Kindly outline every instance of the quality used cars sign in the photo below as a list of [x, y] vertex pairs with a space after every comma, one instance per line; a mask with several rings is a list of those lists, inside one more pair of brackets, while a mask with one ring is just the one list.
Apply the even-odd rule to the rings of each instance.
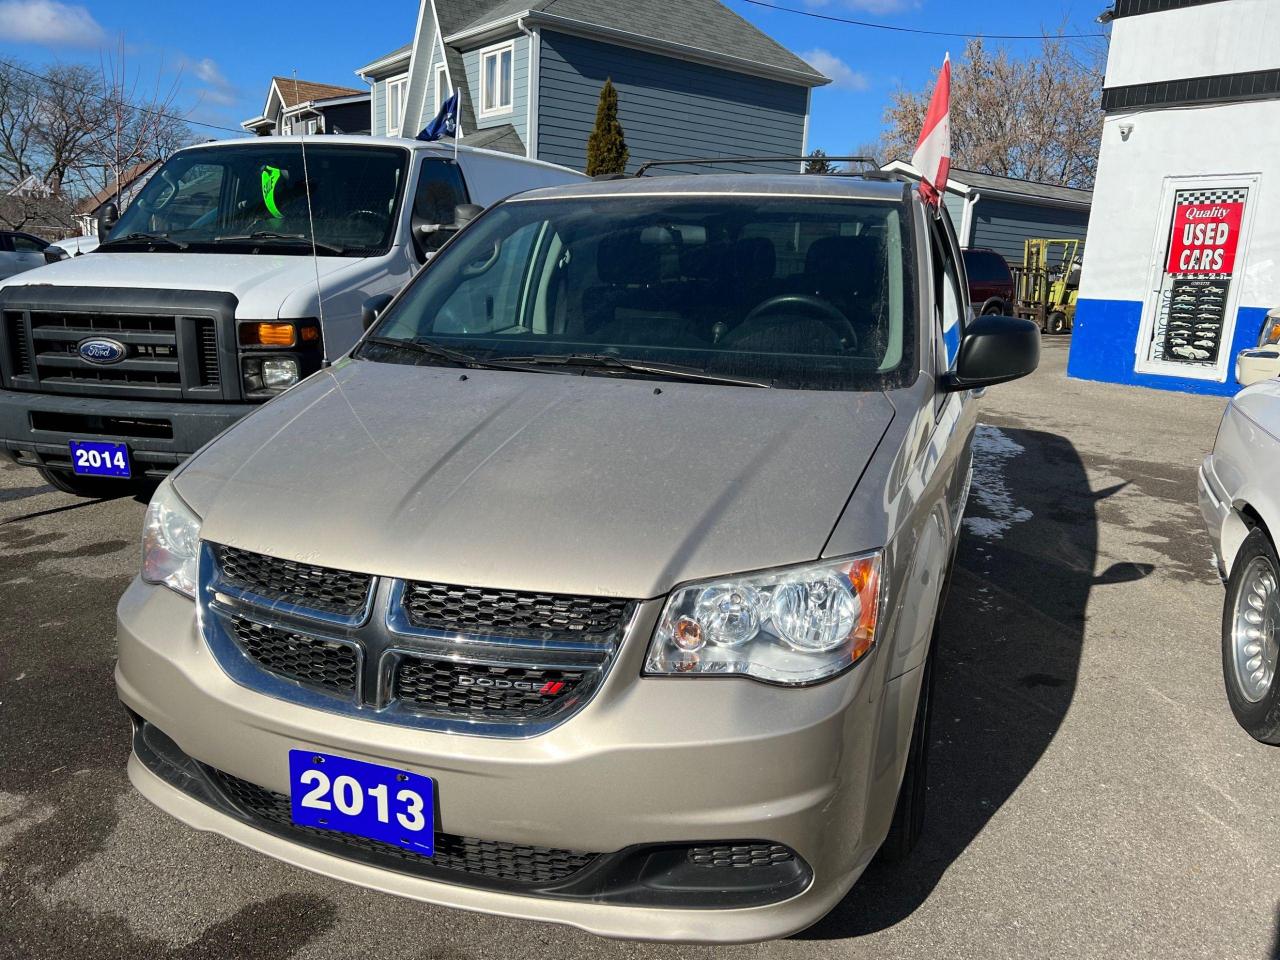
[[1232, 274], [1243, 218], [1244, 202], [1221, 202], [1217, 203], [1190, 203], [1175, 205], [1172, 227], [1172, 233], [1166, 270], [1169, 274]]

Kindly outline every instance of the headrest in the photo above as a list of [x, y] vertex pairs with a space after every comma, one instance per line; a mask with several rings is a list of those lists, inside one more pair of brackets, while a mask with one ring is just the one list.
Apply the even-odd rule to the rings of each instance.
[[733, 252], [735, 273], [740, 280], [768, 280], [773, 278], [776, 272], [777, 261], [776, 252], [773, 242], [766, 237], [741, 238], [734, 245]]
[[862, 236], [831, 236], [817, 239], [810, 245], [806, 257], [805, 274], [829, 276], [855, 272], [862, 273], [878, 262], [882, 242], [877, 238]]
[[597, 256], [597, 272], [602, 282], [623, 285], [634, 285], [658, 282], [660, 278], [660, 247], [656, 244], [644, 244], [638, 231], [628, 231], [607, 235], [600, 240]]

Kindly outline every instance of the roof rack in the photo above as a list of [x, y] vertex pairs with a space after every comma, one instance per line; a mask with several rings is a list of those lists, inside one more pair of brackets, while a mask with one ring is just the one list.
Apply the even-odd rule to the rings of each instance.
[[764, 156], [750, 157], [730, 157], [699, 159], [658, 160], [646, 162], [636, 172], [635, 177], [643, 177], [651, 169], [657, 167], [757, 163], [803, 163], [818, 159], [830, 162], [862, 163], [868, 167], [868, 171], [860, 171], [856, 175], [865, 176], [872, 173], [880, 174], [880, 165], [874, 158], [864, 156], [816, 157], [808, 156]]

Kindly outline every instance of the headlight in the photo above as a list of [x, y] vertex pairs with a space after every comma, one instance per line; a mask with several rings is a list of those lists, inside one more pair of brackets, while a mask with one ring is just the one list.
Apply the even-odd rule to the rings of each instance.
[[880, 601], [881, 551], [865, 556], [686, 586], [675, 591], [666, 603], [646, 659], [646, 673], [664, 675], [738, 675], [786, 685], [812, 684], [839, 673], [865, 656], [873, 648]]
[[166, 479], [157, 489], [147, 509], [144, 522], [142, 578], [148, 582], [167, 586], [179, 593], [191, 598], [195, 598], [197, 579], [196, 571], [201, 522], [176, 494], [170, 481]]
[[298, 361], [290, 358], [270, 357], [266, 358], [248, 357], [243, 360], [243, 383], [246, 397], [260, 398], [281, 392], [297, 383], [301, 377]]

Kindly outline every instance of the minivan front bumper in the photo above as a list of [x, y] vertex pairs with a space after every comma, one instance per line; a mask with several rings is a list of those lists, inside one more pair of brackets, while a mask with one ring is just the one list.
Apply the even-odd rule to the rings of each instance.
[[[641, 678], [641, 663], [658, 604], [646, 604], [608, 679], [593, 700], [569, 721], [545, 734], [521, 740], [469, 736], [395, 726], [281, 702], [236, 684], [218, 665], [198, 631], [194, 604], [170, 591], [135, 581], [119, 603], [117, 689], [145, 738], [130, 760], [130, 779], [149, 800], [181, 820], [312, 871], [422, 901], [503, 915], [563, 923], [606, 936], [682, 941], [743, 942], [789, 935], [820, 919], [843, 897], [879, 847], [888, 828], [902, 772], [900, 745], [909, 735], [920, 678], [919, 669], [885, 684], [876, 655], [842, 678], [813, 688], [783, 689], [740, 679]], [[224, 778], [265, 794], [288, 794], [288, 757], [292, 748], [335, 754], [421, 773], [437, 782], [437, 833], [526, 848], [595, 852], [616, 866], [628, 851], [759, 842], [795, 854], [804, 883], [778, 886], [776, 899], [745, 897], [737, 907], [723, 897], [727, 884], [668, 883], [657, 895], [643, 883], [631, 898], [610, 896], [616, 877], [591, 896], [566, 881], [565, 892], [472, 881], [463, 874], [397, 868], [254, 819], [208, 795], [208, 777]], [[169, 769], [146, 747], [148, 730], [153, 744], [172, 744]]]

